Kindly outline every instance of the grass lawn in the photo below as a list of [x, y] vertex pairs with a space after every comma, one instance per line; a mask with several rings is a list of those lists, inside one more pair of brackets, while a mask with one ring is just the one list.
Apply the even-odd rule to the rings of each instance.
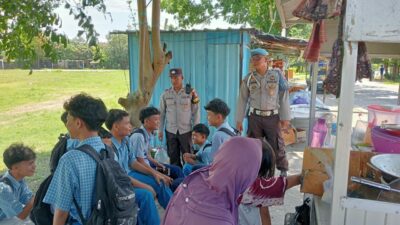
[[60, 120], [60, 116], [63, 111], [62, 105], [64, 101], [68, 99], [73, 95], [84, 92], [96, 97], [102, 98], [108, 109], [113, 108], [122, 108], [117, 102], [118, 98], [126, 96], [129, 89], [129, 75], [128, 71], [57, 71], [34, 71], [32, 75], [28, 75], [28, 70], [0, 70], [0, 174], [4, 173], [6, 168], [3, 162], [3, 152], [11, 143], [18, 142], [22, 142], [34, 148], [38, 155], [37, 162], [37, 171], [35, 176], [28, 179], [31, 187], [36, 190], [41, 181], [48, 175], [49, 168], [48, 164], [51, 149], [57, 141], [58, 134], [66, 132], [66, 129]]

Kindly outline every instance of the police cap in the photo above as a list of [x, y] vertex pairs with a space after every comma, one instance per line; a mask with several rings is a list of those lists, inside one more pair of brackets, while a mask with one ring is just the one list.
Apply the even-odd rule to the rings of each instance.
[[180, 68], [172, 68], [171, 70], [170, 68], [169, 74], [170, 78], [172, 76], [177, 76], [179, 75], [183, 76], [182, 71], [182, 69]]
[[258, 55], [266, 56], [269, 55], [268, 51], [262, 48], [255, 48], [257, 49], [252, 49], [251, 52], [251, 56]]

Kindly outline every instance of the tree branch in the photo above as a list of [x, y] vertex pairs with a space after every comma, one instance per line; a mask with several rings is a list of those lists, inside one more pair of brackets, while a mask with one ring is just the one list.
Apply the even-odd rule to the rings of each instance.
[[138, 0], [138, 6], [139, 28], [139, 61], [140, 59], [139, 66], [139, 83], [138, 87], [139, 87], [137, 91], [144, 92], [146, 89], [146, 80], [148, 80], [148, 76], [149, 70], [150, 70], [152, 74], [151, 56], [149, 38], [148, 30], [147, 17], [146, 4], [146, 0]]

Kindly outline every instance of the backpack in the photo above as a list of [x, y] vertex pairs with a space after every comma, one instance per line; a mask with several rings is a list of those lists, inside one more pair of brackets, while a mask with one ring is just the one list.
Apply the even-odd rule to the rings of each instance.
[[[42, 202], [47, 192], [49, 186], [53, 177], [53, 175], [57, 167], [58, 163], [60, 159], [67, 151], [67, 141], [69, 138], [69, 134], [60, 134], [59, 140], [55, 145], [52, 150], [50, 158], [50, 174], [40, 185], [36, 193], [32, 209], [30, 213], [30, 218], [33, 223], [37, 225], [52, 225], [53, 221], [53, 214], [49, 204]], [[76, 206], [76, 199], [73, 199]]]
[[240, 136], [240, 134], [239, 130], [238, 130], [234, 128], [233, 129], [234, 131], [233, 132], [230, 130], [224, 127], [221, 128], [217, 130], [220, 131], [221, 131], [232, 137], [235, 136]]
[[[69, 137], [65, 135], [60, 135], [59, 142], [55, 146], [52, 151], [50, 163], [51, 167], [51, 173], [40, 185], [36, 193], [34, 202], [32, 210], [30, 214], [30, 218], [34, 224], [39, 225], [53, 225], [53, 214], [49, 204], [42, 202], [46, 194], [59, 160], [66, 151], [66, 141]], [[133, 193], [133, 202], [128, 199], [131, 203], [131, 207], [124, 207], [129, 210], [134, 207], [131, 212], [136, 216], [136, 207], [135, 198]], [[98, 175], [96, 175], [96, 189], [98, 189], [99, 183], [102, 182], [100, 186], [104, 189], [105, 179], [103, 175], [99, 182]], [[81, 221], [85, 221], [82, 213], [77, 203], [75, 198], [73, 198], [73, 202], [78, 211]], [[106, 203], [109, 209], [114, 210], [114, 207], [109, 207], [110, 203]], [[132, 191], [131, 183], [129, 179], [129, 186], [131, 193]], [[98, 223], [102, 225], [107, 224], [118, 224], [116, 223], [105, 223]], [[78, 149], [82, 148], [87, 149], [87, 146], [80, 146]], [[98, 211], [103, 210], [104, 212], [104, 207], [100, 207]], [[89, 146], [90, 150], [88, 151], [95, 151]], [[97, 173], [102, 172], [98, 168]], [[136, 217], [134, 217], [134, 223], [136, 223]], [[84, 225], [89, 224], [94, 224], [92, 223], [84, 223]], [[121, 171], [122, 170], [117, 162], [116, 162]], [[129, 224], [131, 223], [122, 223], [119, 224]], [[113, 168], [114, 171], [119, 170], [114, 168]], [[98, 156], [97, 152], [93, 152]], [[113, 157], [113, 153], [109, 154]], [[97, 198], [97, 190], [95, 195]], [[94, 208], [92, 213], [93, 214], [95, 210]], [[114, 151], [112, 150], [108, 149], [108, 151]], [[115, 213], [116, 216], [120, 214]], [[104, 176], [108, 178], [110, 176]], [[118, 201], [112, 200], [118, 203]], [[109, 215], [108, 213], [103, 215]], [[92, 214], [91, 219], [94, 216]], [[99, 219], [96, 220], [99, 221]]]
[[59, 141], [56, 143], [51, 152], [50, 161], [50, 172], [53, 173], [55, 172], [57, 166], [60, 159], [67, 151], [67, 140], [70, 138], [68, 134], [60, 134], [59, 138], [58, 136]]
[[148, 141], [146, 135], [145, 136], [145, 131], [141, 128], [137, 128], [133, 130], [129, 136], [130, 137], [134, 134], [138, 133], [142, 135], [143, 135], [145, 142], [146, 142]]
[[84, 145], [77, 148], [77, 150], [84, 152], [94, 159], [97, 163], [96, 177], [94, 201], [95, 202], [95, 206], [92, 210], [90, 217], [85, 219], [82, 214], [81, 209], [77, 207], [81, 220], [84, 225], [136, 225], [137, 221], [137, 207], [135, 199], [135, 194], [132, 187], [130, 179], [124, 170], [120, 166], [118, 162], [114, 160], [114, 151], [107, 146], [106, 149], [102, 149], [99, 155], [90, 145]]
[[[34, 204], [33, 202], [33, 207], [30, 213], [30, 218], [33, 223], [37, 225], [52, 225], [53, 223], [53, 214], [51, 211], [50, 205], [46, 203], [42, 202], [47, 192], [49, 186], [53, 177], [53, 173], [51, 173], [40, 185], [35, 195]], [[74, 202], [75, 204], [75, 200], [74, 198]]]
[[298, 225], [310, 225], [310, 208], [309, 204], [311, 200], [310, 198], [306, 198], [301, 206], [296, 206], [295, 208], [296, 212], [293, 219], [291, 224]]

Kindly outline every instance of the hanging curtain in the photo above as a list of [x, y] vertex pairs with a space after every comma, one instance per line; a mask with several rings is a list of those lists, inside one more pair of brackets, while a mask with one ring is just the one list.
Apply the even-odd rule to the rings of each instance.
[[366, 78], [370, 79], [372, 77], [373, 73], [372, 67], [371, 64], [367, 51], [366, 43], [364, 42], [358, 42], [358, 49], [357, 64], [357, 68], [356, 79], [360, 81], [361, 81], [362, 78]]
[[301, 18], [305, 20], [314, 22], [313, 29], [308, 45], [305, 50], [304, 58], [309, 62], [316, 62], [318, 61], [320, 49], [322, 45], [326, 40], [325, 26], [324, 19], [332, 18], [336, 16], [340, 15], [340, 12], [343, 0], [302, 0], [293, 12], [294, 16]]
[[[329, 68], [328, 73], [323, 85], [328, 94], [329, 93], [336, 95], [336, 97], [340, 97], [340, 88], [342, 75], [343, 53], [343, 30], [345, 10], [345, 5], [343, 5], [338, 28], [338, 39], [334, 43], [332, 49], [332, 53], [329, 64]], [[367, 51], [366, 42], [358, 42], [358, 48], [356, 76], [356, 80], [360, 80], [363, 78], [372, 78], [373, 73], [370, 60]]]
[[319, 57], [320, 49], [323, 43], [327, 41], [327, 39], [325, 31], [325, 24], [324, 20], [320, 20], [322, 21], [314, 22], [313, 26], [313, 30], [309, 41], [307, 46], [304, 51], [303, 57], [309, 62], [317, 62]]
[[339, 15], [340, 15], [341, 5], [342, 7], [343, 1], [344, 0], [302, 0], [300, 3], [293, 12], [293, 15], [300, 18], [310, 21], [314, 21], [315, 22], [321, 20], [335, 17]]

